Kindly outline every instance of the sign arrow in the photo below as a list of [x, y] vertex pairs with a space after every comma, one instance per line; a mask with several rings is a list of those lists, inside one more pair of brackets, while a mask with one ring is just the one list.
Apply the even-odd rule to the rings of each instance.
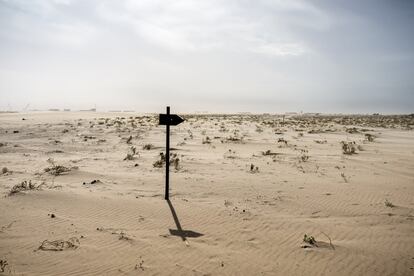
[[166, 166], [165, 196], [165, 200], [169, 200], [169, 173], [170, 153], [170, 126], [172, 125], [174, 126], [179, 124], [183, 122], [184, 120], [179, 116], [175, 114], [170, 114], [170, 108], [168, 105], [166, 109], [166, 114], [159, 114], [159, 125], [166, 125], [166, 154], [165, 158]]
[[174, 125], [174, 126], [179, 124], [183, 122], [185, 120], [179, 116], [175, 114], [159, 114], [159, 125]]

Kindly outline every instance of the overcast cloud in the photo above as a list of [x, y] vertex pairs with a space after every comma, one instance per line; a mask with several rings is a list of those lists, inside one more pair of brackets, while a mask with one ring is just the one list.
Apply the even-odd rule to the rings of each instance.
[[126, 0], [0, 0], [0, 111], [10, 108], [20, 110], [30, 103], [30, 109], [59, 108], [92, 108], [96, 103], [98, 110], [133, 109], [140, 111], [161, 111], [168, 103], [175, 111], [186, 112], [204, 110], [216, 112], [233, 112], [237, 111], [270, 112], [301, 111], [307, 112], [414, 113], [414, 1], [378, 1], [225, 0], [198, 1]]

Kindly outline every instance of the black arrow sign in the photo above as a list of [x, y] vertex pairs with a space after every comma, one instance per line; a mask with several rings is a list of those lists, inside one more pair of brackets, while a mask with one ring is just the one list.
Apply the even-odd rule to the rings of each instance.
[[165, 196], [165, 200], [169, 200], [169, 177], [170, 145], [170, 125], [177, 125], [183, 122], [185, 120], [175, 114], [170, 114], [170, 108], [168, 105], [166, 111], [166, 114], [159, 114], [159, 125], [166, 125], [166, 159], [165, 157], [166, 164], [166, 179]]
[[179, 124], [183, 122], [185, 120], [175, 114], [159, 114], [159, 125], [174, 125], [174, 126]]

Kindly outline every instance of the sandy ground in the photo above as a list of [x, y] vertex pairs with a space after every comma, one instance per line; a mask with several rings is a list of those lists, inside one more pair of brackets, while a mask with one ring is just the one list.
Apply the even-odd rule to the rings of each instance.
[[[285, 117], [265, 115], [259, 116], [187, 116], [184, 123], [172, 129], [171, 144], [178, 159], [171, 168], [171, 202], [164, 201], [164, 168], [153, 167], [165, 145], [165, 127], [157, 125], [157, 116], [145, 116], [129, 113], [111, 113], [51, 112], [26, 114], [0, 114], [0, 169], [4, 167], [0, 175], [0, 271], [6, 275], [295, 275], [414, 275], [414, 124], [413, 116]], [[355, 149], [355, 154], [344, 154], [341, 140], [349, 143], [349, 150]], [[304, 234], [315, 238], [304, 241]]]

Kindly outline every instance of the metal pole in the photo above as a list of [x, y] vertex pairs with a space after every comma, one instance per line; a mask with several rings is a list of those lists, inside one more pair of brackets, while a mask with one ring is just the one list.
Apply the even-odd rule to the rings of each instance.
[[[170, 126], [168, 123], [166, 126], [166, 157], [165, 155], [166, 161], [166, 177], [165, 196], [165, 200], [169, 200], [169, 172], [170, 154]], [[170, 108], [168, 105], [166, 111], [168, 118], [170, 114]]]

